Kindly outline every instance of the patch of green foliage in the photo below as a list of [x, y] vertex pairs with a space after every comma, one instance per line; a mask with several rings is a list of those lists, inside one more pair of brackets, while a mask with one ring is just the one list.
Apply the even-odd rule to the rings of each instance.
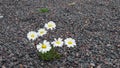
[[62, 56], [57, 52], [55, 50], [53, 46], [51, 49], [51, 50], [45, 53], [38, 52], [39, 58], [46, 61], [50, 61], [56, 59], [58, 59]]
[[40, 7], [39, 12], [44, 13], [49, 12], [49, 9], [47, 8], [41, 8]]

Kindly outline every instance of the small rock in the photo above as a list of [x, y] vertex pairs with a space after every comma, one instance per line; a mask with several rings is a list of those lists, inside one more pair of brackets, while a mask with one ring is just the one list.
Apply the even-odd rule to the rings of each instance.
[[59, 68], [63, 68], [65, 67], [61, 67]]
[[97, 66], [97, 68], [101, 68], [101, 64]]
[[21, 64], [19, 64], [20, 68], [23, 68], [23, 65]]
[[44, 65], [44, 63], [41, 63], [41, 65]]
[[94, 63], [90, 63], [91, 66], [95, 66], [95, 64]]
[[79, 53], [76, 53], [76, 57], [79, 57]]
[[111, 44], [107, 44], [107, 46], [111, 46]]
[[0, 16], [0, 19], [4, 17], [2, 16]]
[[120, 44], [118, 45], [116, 46], [120, 48]]
[[2, 57], [0, 57], [0, 61], [2, 61]]
[[3, 64], [2, 68], [6, 68]]
[[72, 6], [76, 4], [76, 2], [71, 2], [73, 3], [69, 3], [68, 5]]

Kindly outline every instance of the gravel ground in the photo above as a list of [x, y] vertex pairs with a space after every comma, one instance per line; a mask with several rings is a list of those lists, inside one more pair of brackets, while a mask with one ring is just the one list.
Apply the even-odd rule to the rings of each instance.
[[[120, 0], [0, 0], [0, 17], [1, 15], [0, 22], [0, 68], [120, 68]], [[47, 22], [51, 20], [57, 23], [57, 29], [53, 31], [50, 31], [43, 39], [49, 40], [53, 40], [53, 38], [59, 38], [57, 37], [65, 38], [70, 37], [74, 38], [77, 42], [77, 46], [74, 48], [69, 48], [65, 47], [61, 48], [58, 48], [58, 51], [64, 56], [59, 59], [60, 60], [47, 61], [39, 60], [36, 51], [33, 47], [33, 46], [29, 44], [31, 42], [26, 38], [26, 34], [30, 31], [33, 30], [35, 31], [41, 27]], [[40, 8], [48, 8], [51, 10], [50, 11], [46, 13], [42, 13], [38, 12], [39, 7]]]

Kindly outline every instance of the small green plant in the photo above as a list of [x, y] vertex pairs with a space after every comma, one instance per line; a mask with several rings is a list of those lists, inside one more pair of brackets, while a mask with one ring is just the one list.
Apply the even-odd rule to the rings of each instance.
[[33, 40], [34, 41], [35, 44], [34, 44], [37, 50], [38, 50], [38, 54], [39, 58], [43, 60], [48, 61], [56, 59], [58, 59], [62, 56], [55, 50], [55, 47], [62, 47], [64, 44], [68, 46], [66, 47], [74, 47], [76, 44], [75, 40], [71, 38], [66, 38], [63, 42], [63, 39], [61, 38], [57, 38], [59, 39], [54, 38], [54, 41], [50, 42], [46, 40], [43, 40], [43, 42], [38, 44], [36, 44], [35, 42], [38, 41], [36, 39], [45, 35], [46, 33], [47, 35], [47, 30], [52, 30], [56, 28], [56, 24], [52, 21], [50, 21], [44, 25], [44, 28], [40, 28], [37, 32], [33, 31], [31, 31], [27, 34], [27, 38], [30, 40]]
[[46, 61], [50, 61], [53, 60], [58, 59], [62, 56], [57, 52], [55, 50], [53, 46], [51, 49], [51, 50], [45, 53], [38, 52], [39, 58]]
[[41, 8], [40, 7], [39, 12], [44, 13], [49, 12], [49, 9], [47, 8]]

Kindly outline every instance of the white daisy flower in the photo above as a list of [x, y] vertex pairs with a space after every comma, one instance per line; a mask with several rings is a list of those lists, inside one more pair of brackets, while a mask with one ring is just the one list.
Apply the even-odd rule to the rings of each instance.
[[54, 47], [62, 47], [63, 46], [63, 42], [61, 38], [57, 38], [59, 39], [54, 39], [54, 41], [50, 44], [53, 44]]
[[42, 53], [47, 53], [45, 52], [50, 51], [51, 47], [50, 43], [48, 41], [44, 40], [43, 43], [39, 43], [39, 44], [35, 46], [37, 46], [37, 50]]
[[27, 38], [30, 40], [34, 40], [38, 37], [36, 32], [35, 31], [31, 31], [27, 34]]
[[47, 29], [51, 29], [51, 30], [55, 29], [56, 25], [53, 21], [49, 21], [46, 25], [45, 23], [45, 28]]
[[75, 40], [71, 38], [68, 38], [64, 40], [65, 45], [67, 45], [67, 47], [74, 47], [76, 44]]
[[46, 34], [48, 32], [43, 28], [42, 28], [38, 30], [38, 36], [42, 36]]

